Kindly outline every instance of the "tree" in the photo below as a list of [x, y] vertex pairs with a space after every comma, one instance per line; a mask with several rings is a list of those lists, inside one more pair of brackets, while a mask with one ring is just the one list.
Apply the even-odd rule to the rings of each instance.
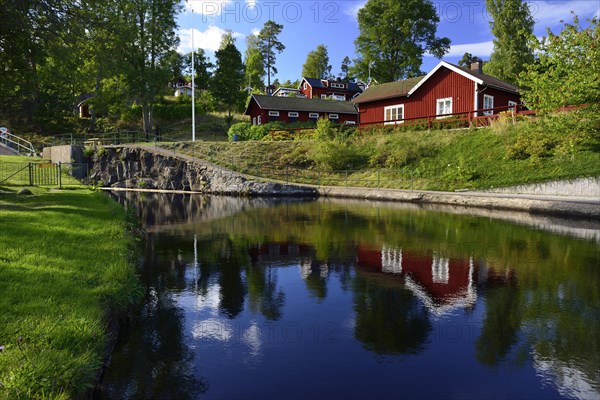
[[[208, 89], [211, 76], [211, 71], [214, 67], [210, 60], [206, 55], [205, 50], [200, 48], [194, 52], [195, 87], [201, 90]], [[191, 77], [192, 71], [192, 53], [190, 52], [184, 57], [183, 66], [183, 70], [185, 74]]]
[[268, 20], [258, 35], [258, 46], [265, 62], [267, 75], [267, 87], [271, 86], [271, 72], [276, 75], [277, 71], [275, 67], [276, 59], [276, 55], [282, 52], [286, 47], [278, 40], [278, 36], [281, 32], [283, 28], [283, 25], [278, 24], [271, 20]]
[[345, 56], [341, 64], [341, 71], [340, 75], [339, 75], [342, 81], [346, 82], [350, 82], [354, 81], [354, 77], [350, 74], [351, 66], [351, 61], [349, 57]]
[[534, 22], [527, 4], [522, 0], [486, 0], [486, 8], [492, 19], [490, 23], [491, 30], [494, 37], [493, 42], [494, 48], [489, 60], [484, 67], [484, 72], [495, 77], [511, 83], [516, 83], [520, 72], [524, 69], [524, 65], [529, 64], [534, 60], [533, 51], [528, 45], [528, 39], [533, 33]]
[[475, 62], [480, 62], [480, 63], [484, 62], [480, 58], [476, 56], [472, 56], [472, 54], [467, 52], [465, 52], [462, 57], [460, 61], [458, 62], [459, 66], [470, 68], [470, 65]]
[[302, 68], [302, 76], [306, 77], [322, 79], [328, 79], [331, 75], [331, 65], [329, 65], [329, 59], [327, 47], [320, 43], [314, 51], [310, 51]]
[[589, 25], [586, 29], [580, 25], [578, 17], [574, 16], [573, 24], [564, 23], [564, 27], [558, 35], [553, 34], [548, 28], [548, 36], [539, 41], [532, 35], [531, 39], [532, 47], [537, 51], [537, 60], [525, 67], [525, 71], [520, 74], [519, 84], [524, 87], [523, 98], [527, 105], [532, 108], [544, 111], [552, 111], [561, 106], [587, 104], [588, 108], [597, 109], [600, 102], [600, 49], [600, 30], [597, 17], [588, 21]]
[[359, 35], [355, 41], [356, 50], [359, 57], [355, 61], [353, 72], [362, 79], [366, 80], [369, 68], [369, 63], [372, 63], [371, 76], [381, 83], [393, 81], [403, 78], [420, 75], [423, 55], [427, 52], [440, 59], [448, 51], [450, 42], [448, 38], [441, 38], [436, 36], [437, 25], [439, 18], [432, 3], [428, 0], [407, 0], [402, 2], [395, 0], [368, 0], [364, 7], [360, 9], [358, 13]]
[[179, 0], [138, 0], [134, 2], [125, 2], [122, 7], [122, 16], [126, 22], [126, 30], [120, 33], [125, 39], [122, 55], [126, 69], [125, 74], [131, 95], [142, 105], [143, 126], [144, 132], [150, 132], [153, 126], [153, 120], [152, 113], [154, 105], [169, 79], [169, 65], [165, 62], [171, 50], [177, 48], [178, 38], [175, 31], [177, 27], [175, 16], [179, 13], [181, 6]]
[[264, 88], [265, 64], [264, 58], [259, 46], [259, 40], [257, 36], [252, 34], [246, 38], [247, 48], [245, 54], [245, 75], [246, 73], [245, 81], [252, 89], [256, 89], [262, 92]]
[[225, 106], [228, 112], [228, 117], [231, 121], [231, 113], [233, 109], [238, 109], [242, 106], [245, 99], [245, 95], [243, 90], [244, 80], [244, 67], [241, 54], [235, 45], [235, 40], [232, 35], [231, 30], [223, 36], [219, 50], [215, 51], [216, 63], [216, 69], [213, 77], [211, 81], [211, 90], [216, 98]]

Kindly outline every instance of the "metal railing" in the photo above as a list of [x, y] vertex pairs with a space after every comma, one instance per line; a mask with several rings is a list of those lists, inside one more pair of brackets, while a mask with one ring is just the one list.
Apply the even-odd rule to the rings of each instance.
[[0, 161], [0, 185], [7, 186], [59, 186], [57, 187], [79, 186], [87, 184], [89, 179], [89, 166], [85, 163], [61, 163], [55, 164], [42, 161], [34, 162], [12, 162]]
[[23, 153], [30, 156], [35, 156], [35, 149], [32, 143], [18, 136], [11, 133], [6, 129], [2, 129], [0, 132], [0, 145], [10, 149], [17, 153]]
[[176, 142], [181, 140], [168, 137], [159, 132], [157, 133], [149, 133], [141, 131], [117, 130], [113, 131], [77, 134], [71, 133], [56, 135], [52, 137], [51, 145], [82, 145], [86, 146], [101, 145], [116, 145], [132, 143]]

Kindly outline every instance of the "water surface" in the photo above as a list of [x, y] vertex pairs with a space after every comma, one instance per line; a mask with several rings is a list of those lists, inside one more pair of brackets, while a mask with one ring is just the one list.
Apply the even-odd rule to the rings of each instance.
[[564, 221], [513, 214], [361, 202], [306, 201], [130, 194], [118, 197], [125, 206], [138, 208], [148, 234], [140, 272], [147, 296], [139, 318], [122, 330], [105, 382], [104, 398], [517, 398], [600, 398], [600, 230], [597, 224], [583, 221]]

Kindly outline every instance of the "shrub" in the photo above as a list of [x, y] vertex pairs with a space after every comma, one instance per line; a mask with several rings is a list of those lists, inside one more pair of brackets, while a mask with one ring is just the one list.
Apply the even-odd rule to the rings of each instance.
[[260, 140], [264, 138], [268, 135], [271, 130], [283, 128], [285, 125], [280, 122], [272, 122], [260, 125], [253, 125], [247, 122], [242, 122], [231, 125], [228, 131], [229, 140], [232, 141], [234, 133], [238, 135], [238, 140], [242, 141], [251, 140]]

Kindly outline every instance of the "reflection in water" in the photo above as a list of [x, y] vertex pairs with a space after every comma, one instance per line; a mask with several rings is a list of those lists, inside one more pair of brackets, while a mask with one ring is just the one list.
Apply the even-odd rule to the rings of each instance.
[[[600, 295], [600, 249], [596, 242], [573, 239], [485, 218], [361, 203], [320, 201], [307, 203], [282, 200], [156, 195], [139, 197], [129, 194], [119, 200], [140, 210], [148, 236], [141, 277], [148, 291], [141, 319], [123, 332], [106, 380], [105, 398], [180, 398], [371, 397], [398, 398], [398, 384], [407, 397], [448, 397], [449, 393], [461, 393], [461, 397], [543, 397], [600, 398]], [[356, 366], [369, 378], [358, 379]]]

